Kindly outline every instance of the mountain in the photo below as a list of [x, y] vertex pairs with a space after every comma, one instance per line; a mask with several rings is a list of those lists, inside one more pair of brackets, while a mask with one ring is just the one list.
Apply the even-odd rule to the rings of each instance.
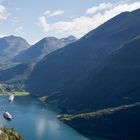
[[[73, 43], [68, 45], [64, 48], [58, 50], [45, 57], [42, 61], [40, 61], [34, 69], [27, 82], [28, 90], [35, 96], [48, 96], [47, 101], [50, 103], [56, 103], [60, 107], [65, 110], [69, 112], [73, 112], [90, 111], [96, 109], [94, 108], [102, 109], [102, 108], [111, 106], [113, 105], [109, 103], [103, 104], [97, 104], [93, 102], [95, 98], [99, 102], [104, 98], [99, 98], [101, 93], [96, 92], [88, 89], [89, 85], [91, 85], [91, 82], [96, 81], [96, 76], [99, 72], [104, 66], [106, 62], [104, 62], [107, 57], [111, 55], [115, 51], [125, 44], [130, 40], [140, 35], [140, 30], [139, 26], [140, 24], [140, 20], [136, 18], [140, 15], [140, 11], [139, 9], [132, 12], [124, 12], [108, 21], [94, 30], [89, 33], [79, 40]], [[108, 83], [104, 81], [103, 85]], [[113, 101], [114, 106], [120, 103], [116, 104]], [[96, 85], [100, 88], [100, 84]], [[96, 104], [96, 108], [94, 105]], [[106, 100], [109, 98], [104, 99]]]
[[[140, 36], [137, 36], [139, 37], [133, 39], [129, 42], [122, 46], [117, 50], [116, 50], [104, 61], [104, 65], [102, 69], [99, 70], [97, 75], [92, 79], [86, 88], [87, 93], [92, 91], [93, 95], [94, 96], [89, 96], [93, 99], [89, 101], [88, 99], [89, 103], [95, 102], [92, 104], [95, 108], [100, 106], [101, 108], [113, 106], [117, 106], [121, 104], [126, 104], [140, 101], [140, 95], [139, 97], [140, 88], [139, 83], [140, 81], [138, 77], [140, 76], [139, 72], [140, 68]], [[99, 100], [95, 101], [95, 98]]]
[[8, 68], [4, 70], [0, 70], [0, 83], [3, 84], [9, 84], [20, 83], [24, 83], [25, 80], [31, 72], [35, 65], [34, 63], [30, 64], [31, 63], [21, 63], [23, 64], [18, 64], [18, 65]]
[[84, 133], [95, 136], [105, 138], [116, 140], [138, 140], [140, 139], [139, 130], [140, 126], [139, 128], [140, 122], [139, 123], [140, 114], [140, 110], [139, 112], [140, 106], [140, 102], [136, 103], [138, 102], [132, 104], [119, 106], [118, 107], [110, 108], [105, 109], [96, 111], [97, 112], [84, 113], [76, 115], [63, 115], [59, 116], [59, 119], [63, 121], [67, 124], [81, 132]]
[[[61, 120], [80, 131], [85, 132], [92, 135], [106, 137], [111, 139], [122, 140], [126, 139], [129, 140], [134, 140], [132, 139], [139, 140], [140, 138], [139, 132], [140, 126], [140, 86], [140, 78], [139, 80], [140, 75], [139, 70], [140, 72], [140, 36], [129, 42], [115, 51], [105, 60], [105, 64], [103, 68], [99, 72], [90, 82], [90, 83], [83, 92], [87, 95], [81, 94], [83, 98], [85, 97], [90, 105], [92, 105], [94, 112], [84, 113], [73, 115], [66, 115], [58, 116]], [[93, 93], [92, 95], [88, 93]], [[133, 132], [132, 130], [133, 127]]]
[[69, 36], [65, 38], [61, 38], [60, 41], [64, 43], [65, 46], [76, 41], [77, 39], [77, 38], [71, 35], [72, 36]]
[[8, 61], [6, 60], [10, 60], [19, 53], [24, 50], [30, 47], [30, 46], [26, 40], [20, 37], [15, 36], [11, 35], [12, 36], [8, 36], [6, 37], [0, 38], [0, 57], [1, 61], [3, 60]]
[[[9, 89], [14, 89], [15, 87], [15, 91], [17, 88], [18, 90], [24, 87], [24, 83], [28, 77], [31, 73], [36, 64], [36, 61], [40, 59], [45, 55], [48, 53], [53, 51], [54, 50], [59, 48], [60, 47], [65, 46], [65, 44], [68, 44], [75, 41], [76, 39], [75, 37], [71, 36], [70, 36], [66, 38], [59, 39], [52, 37], [45, 38], [43, 39], [33, 46], [23, 52], [28, 52], [25, 54], [26, 56], [24, 60], [26, 59], [30, 59], [27, 57], [29, 56], [31, 61], [26, 61], [26, 63], [15, 63], [8, 62], [10, 63], [1, 62], [0, 77], [0, 83], [2, 87], [1, 88], [9, 87]], [[28, 54], [30, 55], [27, 56], [27, 54]]]
[[140, 118], [139, 120], [140, 112], [140, 95], [139, 97], [140, 89], [140, 72], [140, 19], [138, 18], [140, 15], [140, 9], [134, 11], [122, 13], [106, 22], [77, 41], [51, 53], [38, 63], [32, 72], [26, 84], [28, 89], [34, 97], [46, 97], [46, 102], [58, 105], [62, 110], [63, 115], [57, 116], [63, 121], [74, 128], [84, 133], [96, 136], [119, 140], [127, 139], [128, 140], [139, 140], [140, 136], [139, 132], [140, 126]]
[[8, 92], [19, 91], [23, 91], [25, 88], [25, 82], [28, 78], [32, 71], [35, 66], [35, 63], [21, 63], [23, 64], [18, 64], [14, 66], [12, 66], [8, 68], [0, 70], [0, 92], [4, 94], [4, 93]]
[[55, 50], [63, 47], [68, 44], [76, 41], [76, 38], [73, 36], [68, 36], [70, 37], [59, 39], [58, 39], [54, 37], [47, 37], [38, 42], [34, 45], [28, 49], [26, 50], [21, 52], [21, 53], [14, 57], [13, 61], [16, 62], [33, 62], [38, 61], [44, 57], [44, 56], [49, 54], [50, 53]]

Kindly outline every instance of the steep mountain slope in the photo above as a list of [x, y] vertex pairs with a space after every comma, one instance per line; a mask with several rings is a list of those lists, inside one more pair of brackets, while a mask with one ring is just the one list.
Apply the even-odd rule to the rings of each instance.
[[43, 39], [28, 49], [22, 52], [16, 56], [13, 60], [15, 62], [33, 62], [37, 61], [41, 59], [46, 55], [47, 55], [53, 51], [57, 49], [61, 48], [68, 44], [73, 42], [76, 41], [76, 38], [72, 36], [68, 36], [70, 37], [59, 39], [58, 39], [54, 37], [47, 37]]
[[[140, 11], [139, 9], [132, 12], [126, 12], [119, 15], [113, 18], [96, 29], [92, 31], [76, 42], [69, 45], [52, 53], [46, 57], [37, 65], [29, 78], [28, 83], [27, 81], [29, 91], [36, 96], [44, 96], [44, 95], [48, 96], [47, 101], [51, 103], [57, 103], [61, 108], [65, 109], [70, 112], [84, 111], [85, 112], [106, 107], [118, 105], [123, 102], [119, 100], [114, 103], [114, 100], [110, 100], [112, 95], [113, 91], [108, 93], [100, 87], [100, 83], [93, 85], [96, 80], [97, 76], [99, 72], [107, 63], [103, 61], [111, 54], [118, 49], [127, 42], [132, 39], [139, 35], [140, 35], [140, 19], [137, 18], [140, 16]], [[105, 96], [100, 96], [102, 92], [106, 92]], [[108, 83], [105, 81], [103, 81], [103, 85]], [[104, 104], [101, 104], [103, 100], [105, 100]], [[111, 78], [109, 75], [106, 77]], [[106, 76], [109, 73], [105, 73]], [[96, 85], [98, 88], [96, 91]], [[119, 94], [115, 96], [119, 96]]]
[[129, 42], [112, 53], [104, 62], [105, 64], [103, 68], [99, 70], [98, 74], [92, 78], [86, 87], [80, 95], [82, 98], [81, 102], [85, 103], [86, 100], [88, 103], [88, 107], [95, 111], [93, 112], [85, 113], [73, 115], [63, 115], [58, 117], [69, 125], [82, 132], [90, 134], [96, 136], [100, 136], [116, 140], [140, 140], [139, 128], [140, 130], [140, 78], [139, 80], [140, 75], [139, 70], [140, 72], [140, 35], [138, 37]]
[[20, 37], [18, 37], [11, 35], [12, 36], [8, 36], [6, 37], [0, 38], [0, 57], [1, 61], [4, 60], [9, 60], [11, 59], [19, 53], [24, 50], [30, 47], [30, 46], [25, 39], [24, 39]]
[[[137, 37], [128, 43], [123, 46], [122, 46], [117, 50], [112, 53], [104, 62], [104, 67], [98, 71], [98, 74], [92, 78], [85, 89], [87, 91], [82, 91], [84, 96], [84, 92], [88, 93], [88, 96], [92, 91], [93, 95], [92, 93], [88, 101], [90, 105], [90, 102], [94, 108], [102, 108], [106, 107], [115, 106], [122, 104], [132, 103], [135, 102], [140, 101], [140, 95], [139, 97], [140, 87], [140, 81], [138, 77], [140, 76], [139, 72], [140, 68], [140, 37]], [[94, 75], [89, 75], [92, 76]]]
[[[95, 110], [102, 109], [107, 107], [118, 106], [124, 104], [132, 103], [135, 102], [140, 101], [140, 95], [139, 97], [140, 87], [140, 81], [138, 77], [140, 76], [139, 72], [140, 70], [140, 38], [138, 35], [138, 37], [127, 43], [123, 46], [122, 46], [117, 50], [116, 50], [102, 62], [102, 67], [98, 68], [98, 72], [96, 72], [96, 75], [94, 74], [95, 70], [91, 71], [88, 76], [86, 76], [83, 80], [82, 87], [78, 86], [74, 88], [81, 89], [80, 93], [76, 93], [72, 92], [69, 95], [67, 94], [62, 97], [68, 100], [66, 102], [62, 100], [60, 104], [61, 106], [65, 105], [66, 106], [68, 110], [76, 109], [81, 111], [81, 109], [84, 111], [91, 111], [88, 109]], [[74, 99], [75, 96], [81, 99], [75, 100]], [[50, 102], [53, 98], [55, 99], [53, 95], [51, 98], [50, 96]], [[70, 102], [73, 101], [73, 104]]]
[[23, 84], [27, 77], [29, 76], [35, 65], [34, 63], [30, 64], [31, 63], [24, 63], [26, 64], [22, 63], [24, 64], [19, 64], [15, 66], [9, 68], [5, 70], [0, 70], [0, 83], [3, 84], [3, 83], [6, 84], [14, 84], [16, 83]]
[[112, 108], [109, 108], [101, 110], [94, 112], [86, 113], [75, 115], [63, 115], [59, 116], [60, 120], [62, 120], [69, 125], [74, 128], [82, 132], [96, 136], [101, 137], [103, 137], [115, 140], [139, 140], [140, 138], [139, 130], [140, 128], [140, 120], [139, 122], [140, 114], [140, 110], [139, 112], [140, 106], [140, 102], [136, 102], [136, 103], [125, 105], [120, 106]]

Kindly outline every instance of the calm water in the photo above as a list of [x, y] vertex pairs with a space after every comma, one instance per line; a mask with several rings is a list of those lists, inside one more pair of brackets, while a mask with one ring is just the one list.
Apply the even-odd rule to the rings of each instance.
[[[56, 118], [57, 112], [54, 108], [48, 106], [43, 104], [40, 102], [30, 97], [16, 97], [14, 102], [12, 104], [8, 103], [8, 101], [7, 97], [0, 97], [0, 124], [1, 126], [5, 126], [16, 129], [25, 139], [26, 140], [88, 140], [90, 139], [83, 136], [73, 129], [63, 123]], [[13, 120], [10, 122], [6, 121], [3, 117], [2, 115], [4, 110], [6, 110], [13, 114]], [[95, 140], [97, 140], [96, 137]]]

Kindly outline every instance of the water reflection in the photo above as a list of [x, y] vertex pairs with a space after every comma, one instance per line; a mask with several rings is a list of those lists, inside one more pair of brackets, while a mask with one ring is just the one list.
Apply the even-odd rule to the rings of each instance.
[[[54, 112], [54, 110], [47, 106], [29, 97], [18, 97], [14, 100], [13, 104], [9, 104], [7, 100], [7, 97], [0, 97], [0, 126], [4, 126], [11, 127], [15, 129], [21, 133], [21, 134], [25, 139], [26, 140], [89, 140], [89, 139], [81, 135], [77, 132], [60, 121], [56, 118], [56, 116], [57, 112]], [[2, 114], [5, 109], [5, 108], [10, 112], [11, 112], [13, 116], [13, 120], [11, 122], [7, 122], [3, 117]]]
[[38, 138], [40, 140], [41, 140], [43, 135], [45, 131], [46, 125], [46, 120], [44, 118], [40, 118], [37, 120], [36, 127]]

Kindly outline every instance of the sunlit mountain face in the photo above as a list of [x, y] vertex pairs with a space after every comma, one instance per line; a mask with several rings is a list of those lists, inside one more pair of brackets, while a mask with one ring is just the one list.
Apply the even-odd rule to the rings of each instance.
[[1, 38], [0, 39], [0, 55], [1, 61], [4, 60], [9, 60], [15, 56], [22, 51], [29, 48], [30, 47], [29, 43], [26, 43], [28, 42], [24, 39], [20, 37], [13, 36], [12, 35], [10, 36], [5, 37]]

